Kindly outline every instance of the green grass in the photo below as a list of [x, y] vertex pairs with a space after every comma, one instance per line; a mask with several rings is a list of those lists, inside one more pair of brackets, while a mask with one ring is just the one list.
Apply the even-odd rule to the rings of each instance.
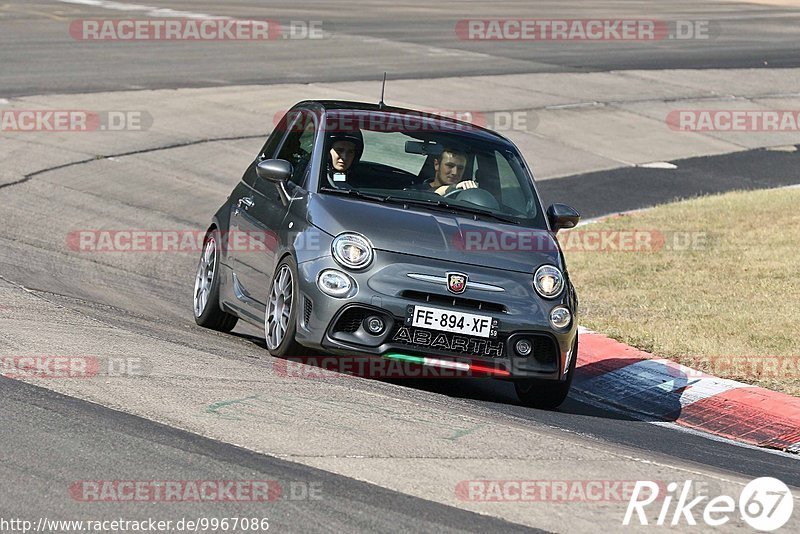
[[[670, 245], [652, 251], [582, 251], [567, 246], [565, 252], [571, 277], [580, 297], [579, 320], [582, 325], [640, 349], [710, 372], [722, 370], [719, 364], [732, 358], [751, 357], [751, 362], [779, 361], [778, 371], [725, 367], [725, 377], [800, 396], [800, 225], [800, 188], [749, 192], [737, 192], [679, 202], [581, 227], [578, 232], [641, 230], [664, 235], [669, 245], [673, 235], [698, 237], [698, 246], [669, 251]], [[559, 235], [561, 242], [569, 242], [569, 234]]]

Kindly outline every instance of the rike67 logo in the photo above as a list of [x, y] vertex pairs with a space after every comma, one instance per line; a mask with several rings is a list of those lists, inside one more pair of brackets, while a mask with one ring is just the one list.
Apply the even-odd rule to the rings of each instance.
[[[637, 481], [630, 499], [622, 524], [628, 526], [635, 519], [642, 525], [648, 525], [647, 507], [659, 500], [660, 508], [655, 525], [660, 526], [668, 524], [674, 527], [683, 524], [694, 526], [698, 524], [698, 515], [706, 525], [713, 527], [724, 525], [738, 516], [749, 526], [758, 531], [773, 531], [785, 525], [791, 517], [793, 511], [794, 499], [788, 487], [780, 480], [769, 477], [762, 477], [754, 480], [747, 484], [739, 495], [738, 502], [732, 497], [723, 494], [713, 498], [703, 495], [692, 498], [692, 480], [685, 481], [681, 488], [676, 482], [669, 483], [666, 488], [666, 495], [660, 495], [661, 485], [651, 481]], [[648, 510], [652, 514], [658, 506]]]

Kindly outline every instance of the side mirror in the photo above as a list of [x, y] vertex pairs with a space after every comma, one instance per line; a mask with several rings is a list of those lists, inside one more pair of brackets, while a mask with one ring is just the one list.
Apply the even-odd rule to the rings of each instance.
[[555, 233], [562, 229], [569, 229], [575, 227], [580, 220], [580, 214], [572, 207], [564, 204], [554, 203], [547, 208], [547, 217], [551, 228]]
[[293, 169], [291, 163], [285, 160], [279, 159], [267, 159], [258, 163], [256, 167], [257, 176], [262, 179], [278, 183], [285, 183], [292, 177]]

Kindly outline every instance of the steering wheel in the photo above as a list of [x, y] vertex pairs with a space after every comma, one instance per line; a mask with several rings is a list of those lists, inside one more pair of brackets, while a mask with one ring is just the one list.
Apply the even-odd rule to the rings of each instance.
[[471, 203], [481, 207], [488, 208], [494, 210], [500, 209], [500, 205], [496, 198], [489, 192], [483, 189], [477, 188], [471, 188], [469, 189], [459, 189], [445, 194], [443, 198], [452, 198], [458, 196], [458, 200]]
[[444, 195], [443, 194], [443, 198], [454, 198], [456, 197], [466, 189], [463, 189], [457, 188], [452, 191], [449, 192]]

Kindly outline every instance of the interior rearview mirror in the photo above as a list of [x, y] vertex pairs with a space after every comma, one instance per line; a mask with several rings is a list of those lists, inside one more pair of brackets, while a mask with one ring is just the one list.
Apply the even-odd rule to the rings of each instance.
[[406, 141], [405, 146], [405, 152], [411, 154], [440, 156], [442, 151], [442, 146], [434, 142], [416, 141]]

